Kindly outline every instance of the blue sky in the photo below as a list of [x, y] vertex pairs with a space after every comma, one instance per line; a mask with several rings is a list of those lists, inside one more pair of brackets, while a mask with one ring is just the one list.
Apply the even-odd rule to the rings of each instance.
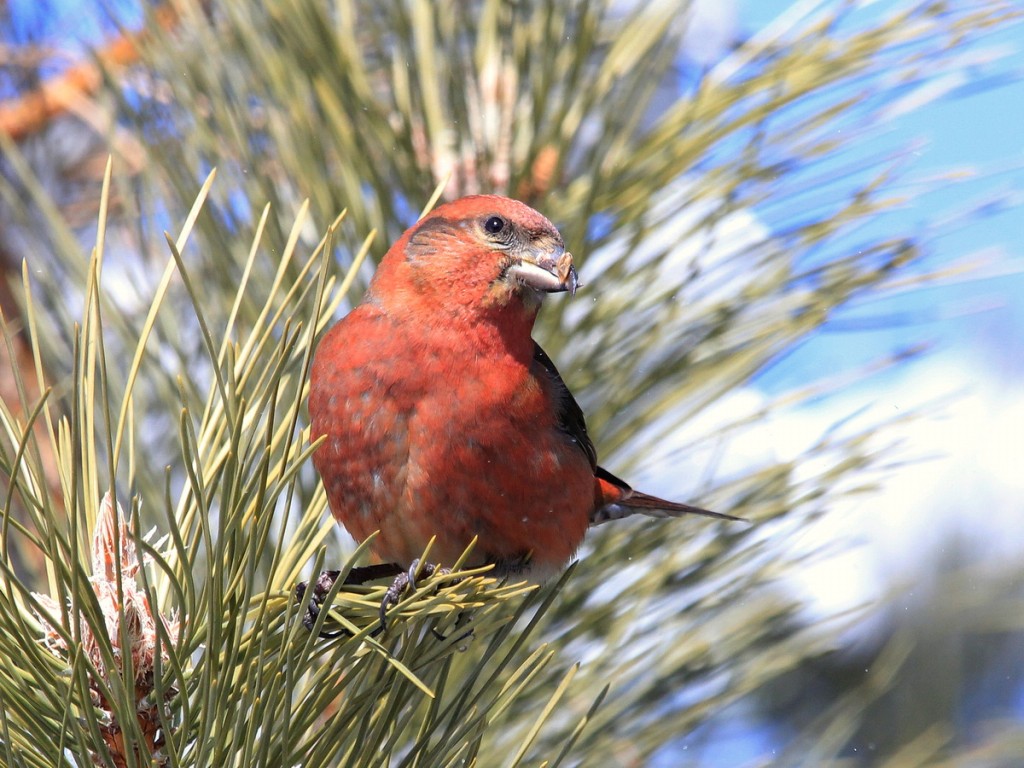
[[[970, 174], [961, 181], [946, 183], [943, 189], [909, 199], [903, 208], [886, 219], [885, 226], [893, 231], [913, 231], [937, 213], [953, 213], [1006, 195], [1008, 204], [992, 205], [989, 213], [929, 243], [928, 266], [940, 266], [976, 254], [983, 265], [967, 278], [943, 287], [919, 291], [848, 313], [840, 322], [764, 378], [767, 385], [791, 384], [810, 367], [826, 366], [899, 348], [908, 337], [929, 339], [937, 344], [937, 352], [970, 355], [991, 368], [990, 375], [1008, 377], [1024, 374], [1024, 344], [1011, 344], [1024, 330], [1024, 55], [1024, 30], [1019, 26], [984, 40], [973, 48], [1001, 52], [1016, 49], [998, 69], [1015, 72], [1018, 80], [989, 87], [968, 81], [945, 97], [899, 116], [880, 129], [871, 144], [910, 152], [905, 172], [907, 179], [926, 178], [953, 171]], [[776, 0], [738, 0], [736, 18], [741, 37], [759, 29], [795, 3]], [[857, 325], [855, 318], [882, 314], [892, 322], [862, 333], [846, 330]], [[879, 2], [880, 10], [896, 4]]]
[[[952, 171], [965, 171], [965, 178], [925, 195], [914, 194], [880, 225], [896, 232], [916, 232], [937, 215], [955, 214], [986, 201], [1000, 201], [985, 213], [928, 242], [927, 267], [938, 268], [967, 258], [980, 266], [940, 286], [907, 292], [851, 309], [757, 381], [755, 385], [771, 393], [832, 370], [903, 348], [910, 341], [925, 340], [934, 344], [931, 353], [779, 420], [776, 433], [815, 429], [865, 407], [880, 415], [905, 413], [925, 403], [943, 400], [934, 417], [911, 423], [897, 430], [908, 458], [934, 457], [893, 473], [878, 495], [822, 530], [819, 543], [864, 538], [869, 546], [807, 574], [804, 590], [834, 610], [875, 598], [916, 571], [924, 574], [954, 537], [963, 537], [979, 556], [1009, 569], [1019, 569], [1019, 500], [1024, 494], [1019, 466], [1024, 454], [1024, 396], [1018, 383], [1024, 375], [1024, 30], [1019, 24], [956, 54], [963, 58], [988, 53], [1004, 55], [994, 68], [1008, 76], [994, 83], [986, 79], [984, 66], [967, 70], [979, 78], [963, 82], [945, 97], [897, 116], [878, 129], [872, 144], [908, 151], [905, 179], [924, 179]], [[773, 0], [737, 0], [732, 21], [740, 38], [756, 31], [796, 3]], [[896, 3], [865, 3], [869, 12], [888, 12]], [[709, 1], [701, 4], [714, 14], [722, 5]]]

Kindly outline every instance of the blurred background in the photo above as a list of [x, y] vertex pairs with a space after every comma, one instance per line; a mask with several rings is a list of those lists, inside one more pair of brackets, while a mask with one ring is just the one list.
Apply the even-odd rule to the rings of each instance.
[[[99, 180], [108, 155], [113, 155], [116, 192], [104, 284], [121, 314], [126, 349], [168, 257], [160, 232], [176, 229], [209, 170], [219, 171], [195, 254], [211, 298], [235, 285], [258, 211], [271, 202], [268, 230], [283, 240], [303, 199], [310, 198], [312, 222], [299, 240], [314, 244], [337, 213], [349, 209], [335, 254], [340, 271], [373, 227], [373, 259], [411, 222], [439, 184], [445, 197], [496, 191], [526, 200], [557, 222], [579, 262], [584, 288], [573, 302], [550, 301], [537, 333], [582, 403], [606, 466], [655, 494], [694, 500], [757, 522], [742, 532], [655, 528], [598, 533], [587, 546], [583, 567], [617, 574], [607, 579], [577, 574], [573, 601], [550, 624], [624, 600], [648, 606], [651, 618], [619, 636], [655, 654], [682, 634], [722, 648], [726, 658], [684, 663], [643, 682], [617, 706], [623, 729], [579, 746], [624, 765], [1024, 765], [1024, 355], [1024, 5], [990, 0], [963, 3], [736, 0], [648, 3], [374, 3], [285, 0], [263, 3], [10, 0], [0, 5], [0, 268], [0, 307], [9, 323], [23, 317], [22, 262], [30, 277], [52, 377], [68, 375], [69, 330], [82, 307], [78, 284], [95, 232]], [[153, 467], [175, 464], [176, 445], [160, 441], [172, 416], [156, 390], [139, 396], [153, 425]], [[181, 332], [158, 356], [167, 369], [210, 379], [191, 359], [200, 341]], [[615, 657], [596, 625], [563, 644], [572, 658]], [[133, 490], [160, 499], [163, 478], [134, 478]], [[366, 263], [340, 311], [356, 302], [373, 269]], [[16, 553], [26, 574], [41, 566], [30, 552]], [[630, 597], [633, 578], [653, 590], [641, 600]], [[0, 365], [31, 365], [14, 347]], [[681, 575], [650, 586], [655, 571]]]

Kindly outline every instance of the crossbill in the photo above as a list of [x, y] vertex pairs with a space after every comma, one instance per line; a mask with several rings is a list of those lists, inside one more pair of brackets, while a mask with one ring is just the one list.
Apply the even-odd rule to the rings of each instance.
[[577, 274], [558, 230], [541, 214], [520, 202], [496, 196], [472, 196], [441, 206], [407, 230], [385, 255], [361, 303], [321, 339], [312, 365], [309, 404], [312, 439], [324, 438], [312, 457], [323, 482], [333, 515], [359, 541], [378, 531], [371, 550], [383, 561], [409, 566], [435, 537], [430, 559], [451, 564], [476, 540], [469, 565], [493, 564], [498, 574], [519, 574], [542, 581], [568, 564], [591, 526], [638, 513], [659, 518], [693, 514], [726, 519], [730, 516], [641, 493], [600, 466], [582, 411], [552, 361], [530, 335], [545, 294], [577, 290]]

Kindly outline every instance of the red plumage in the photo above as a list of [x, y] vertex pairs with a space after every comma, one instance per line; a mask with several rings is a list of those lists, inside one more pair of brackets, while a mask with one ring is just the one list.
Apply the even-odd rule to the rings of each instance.
[[383, 258], [362, 303], [322, 337], [313, 362], [309, 403], [312, 439], [326, 438], [313, 455], [335, 517], [360, 541], [379, 529], [372, 549], [381, 560], [407, 565], [420, 556], [432, 535], [437, 537], [430, 559], [450, 565], [476, 536], [474, 562], [494, 562], [502, 572], [525, 570], [540, 579], [562, 568], [574, 554], [590, 525], [636, 513], [665, 516], [693, 513], [724, 518], [730, 517], [638, 493], [599, 466], [581, 411], [551, 361], [530, 336], [544, 292], [576, 291], [576, 274], [559, 234], [549, 220], [520, 202], [494, 196], [474, 196], [441, 206], [404, 233]]

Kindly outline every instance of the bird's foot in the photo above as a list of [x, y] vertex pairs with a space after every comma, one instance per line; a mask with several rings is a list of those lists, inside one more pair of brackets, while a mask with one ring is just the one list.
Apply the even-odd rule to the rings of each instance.
[[387, 611], [398, 603], [404, 592], [408, 589], [415, 590], [417, 574], [428, 578], [434, 575], [445, 575], [450, 574], [452, 570], [430, 563], [421, 563], [419, 559], [415, 559], [407, 571], [399, 573], [386, 591], [380, 605], [380, 617], [379, 632], [384, 633], [387, 628]]
[[[341, 571], [337, 570], [324, 570], [318, 577], [310, 590], [307, 582], [299, 583], [295, 589], [296, 601], [301, 603], [305, 598], [307, 604], [302, 623], [307, 630], [312, 631], [324, 601], [337, 581]], [[393, 576], [397, 573], [405, 575], [397, 564], [388, 563], [352, 568], [346, 575], [343, 585], [361, 585], [367, 582]], [[330, 631], [322, 629], [320, 636], [328, 639], [347, 634], [347, 630]], [[310, 593], [307, 600], [307, 591]]]
[[320, 612], [320, 608], [325, 598], [337, 580], [340, 570], [324, 570], [314, 582], [310, 591], [306, 582], [300, 582], [295, 589], [296, 601], [300, 603], [307, 598], [307, 591], [311, 592], [308, 598], [302, 623], [307, 630], [311, 631]]

